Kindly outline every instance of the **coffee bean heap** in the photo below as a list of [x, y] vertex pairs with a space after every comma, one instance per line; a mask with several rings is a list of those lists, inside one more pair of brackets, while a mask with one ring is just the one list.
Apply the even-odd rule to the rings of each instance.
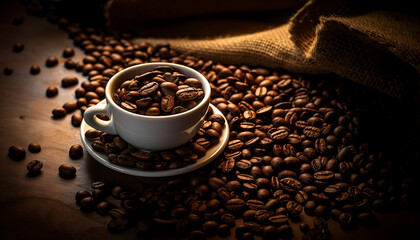
[[122, 83], [113, 95], [113, 99], [119, 106], [128, 111], [134, 113], [151, 116], [167, 115], [181, 113], [193, 108], [203, 99], [204, 93], [201, 82], [195, 78], [190, 78], [176, 71], [172, 68], [168, 66], [158, 66], [153, 71], [144, 73]]
[[[121, 232], [130, 227], [136, 227], [140, 235], [160, 232], [165, 228], [192, 239], [202, 239], [214, 235], [225, 236], [230, 234], [232, 227], [236, 225], [234, 232], [237, 239], [253, 239], [255, 234], [269, 238], [291, 237], [293, 233], [289, 223], [299, 221], [301, 213], [314, 216], [313, 229], [303, 222], [300, 226], [304, 239], [323, 239], [328, 237], [327, 217], [335, 220], [345, 229], [352, 229], [356, 223], [370, 226], [375, 224], [376, 218], [373, 212], [397, 209], [410, 201], [413, 184], [409, 176], [414, 176], [409, 158], [416, 159], [415, 147], [419, 145], [408, 138], [413, 129], [401, 130], [406, 126], [414, 126], [407, 123], [408, 117], [396, 123], [394, 113], [403, 106], [391, 110], [387, 107], [381, 107], [384, 99], [353, 84], [322, 79], [312, 76], [296, 76], [265, 69], [221, 64], [178, 54], [166, 44], [154, 46], [147, 43], [133, 44], [124, 37], [106, 36], [98, 28], [86, 27], [58, 17], [53, 21], [67, 31], [76, 45], [82, 48], [87, 56], [80, 62], [71, 62], [67, 65], [88, 77], [76, 91], [77, 107], [83, 112], [88, 107], [94, 105], [104, 98], [104, 89], [110, 77], [124, 68], [146, 62], [169, 62], [182, 64], [200, 71], [210, 81], [212, 102], [227, 117], [231, 131], [229, 144], [222, 156], [215, 160], [215, 164], [202, 172], [173, 178], [166, 184], [148, 186], [134, 191], [118, 186], [111, 190], [112, 196], [121, 202], [121, 209], [104, 201], [110, 192], [92, 194], [84, 190], [75, 195], [82, 210], [97, 210], [99, 214], [112, 217], [107, 228], [112, 232]], [[105, 152], [105, 145], [118, 137], [97, 133]]]
[[[407, 200], [411, 182], [404, 175], [393, 168], [391, 161], [383, 160], [382, 152], [372, 150], [369, 142], [364, 142], [360, 116], [365, 113], [356, 111], [356, 105], [352, 106], [350, 89], [358, 87], [351, 85], [339, 85], [331, 81], [314, 79], [306, 79], [261, 68], [251, 68], [247, 66], [224, 66], [210, 60], [206, 61], [190, 56], [179, 55], [164, 44], [153, 46], [146, 43], [132, 44], [128, 40], [100, 36], [90, 31], [82, 33], [73, 33], [75, 43], [83, 48], [87, 56], [79, 70], [89, 77], [89, 82], [82, 83], [82, 88], [75, 90], [79, 108], [94, 104], [103, 97], [95, 94], [98, 88], [103, 90], [111, 76], [125, 67], [144, 62], [165, 61], [186, 65], [199, 71], [210, 81], [212, 102], [227, 118], [231, 129], [229, 142], [224, 154], [217, 162], [217, 167], [212, 171], [208, 181], [203, 183], [211, 193], [199, 197], [192, 193], [198, 200], [184, 203], [183, 207], [189, 212], [184, 215], [163, 215], [166, 221], [181, 221], [178, 231], [182, 234], [181, 225], [188, 225], [184, 229], [193, 238], [213, 234], [222, 222], [213, 223], [210, 217], [214, 212], [207, 212], [207, 202], [213, 200], [221, 202], [221, 212], [239, 217], [245, 215], [244, 224], [236, 227], [237, 238], [246, 238], [251, 235], [288, 236], [292, 234], [288, 221], [298, 221], [301, 212], [323, 219], [330, 217], [338, 222], [345, 228], [352, 228], [355, 223], [374, 224], [375, 216], [371, 210], [385, 210]], [[325, 226], [308, 230], [308, 236], [325, 234]], [[139, 231], [147, 231], [149, 221], [140, 221]], [[149, 195], [162, 185], [146, 191]], [[105, 149], [105, 145], [98, 143], [98, 149]], [[89, 102], [85, 97], [89, 91], [90, 98]], [[161, 207], [157, 211], [165, 212]]]
[[127, 142], [118, 136], [105, 133], [95, 129], [91, 129], [85, 132], [85, 137], [91, 141], [91, 145], [94, 150], [104, 153], [108, 156], [108, 160], [114, 164], [129, 167], [137, 168], [143, 170], [160, 170], [180, 168], [195, 162], [206, 154], [208, 148], [219, 142], [221, 134], [223, 130], [225, 122], [224, 117], [218, 114], [214, 114], [210, 107], [207, 116], [198, 132], [189, 142], [174, 149], [152, 152], [147, 152], [133, 148], [128, 146]]

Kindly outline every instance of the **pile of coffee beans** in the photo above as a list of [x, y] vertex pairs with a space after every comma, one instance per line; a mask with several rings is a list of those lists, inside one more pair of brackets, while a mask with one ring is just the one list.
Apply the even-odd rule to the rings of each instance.
[[181, 113], [193, 108], [203, 99], [204, 95], [201, 82], [195, 78], [188, 78], [187, 76], [176, 71], [172, 67], [166, 66], [158, 66], [152, 71], [136, 76], [132, 79], [123, 82], [113, 95], [113, 99], [119, 106], [128, 111], [134, 113], [151, 116], [167, 115]]
[[[112, 36], [106, 35], [97, 28], [83, 26], [63, 18], [50, 18], [68, 32], [77, 47], [81, 47], [86, 55], [82, 62], [70, 62], [65, 66], [83, 73], [87, 78], [75, 92], [77, 107], [83, 113], [86, 108], [94, 105], [104, 98], [104, 89], [109, 79], [119, 71], [127, 67], [146, 62], [168, 62], [182, 64], [195, 69], [203, 74], [211, 84], [211, 101], [228, 119], [230, 130], [229, 144], [223, 154], [211, 165], [200, 172], [172, 178], [166, 184], [155, 184], [134, 189], [119, 186], [113, 187], [100, 187], [108, 184], [94, 184], [92, 193], [86, 190], [79, 191], [76, 195], [76, 201], [83, 211], [96, 211], [111, 218], [108, 224], [109, 231], [117, 233], [134, 226], [140, 236], [173, 231], [177, 236], [186, 236], [192, 239], [202, 239], [216, 235], [224, 237], [234, 233], [237, 239], [253, 239], [256, 234], [268, 239], [289, 238], [294, 235], [289, 223], [301, 221], [300, 215], [314, 216], [311, 228], [307, 223], [301, 223], [299, 227], [304, 239], [325, 239], [329, 237], [327, 219], [337, 221], [345, 230], [352, 229], [357, 223], [372, 227], [376, 222], [375, 212], [398, 209], [410, 203], [416, 168], [411, 159], [418, 159], [415, 123], [409, 121], [411, 109], [400, 104], [391, 108], [386, 98], [357, 85], [326, 76], [302, 76], [284, 72], [246, 66], [223, 65], [215, 62], [182, 55], [171, 49], [168, 44], [152, 45], [144, 42], [134, 44], [126, 38], [130, 35]], [[127, 151], [121, 138], [96, 131], [90, 131], [90, 138], [97, 142], [97, 150], [119, 152], [116, 159], [122, 154], [132, 156], [132, 149]], [[108, 203], [110, 195], [120, 202], [119, 206]], [[73, 174], [73, 168], [66, 166], [67, 173]], [[12, 149], [19, 156], [20, 149]]]
[[223, 116], [213, 113], [212, 108], [209, 108], [206, 118], [196, 135], [186, 143], [176, 148], [163, 151], [147, 152], [140, 150], [128, 146], [127, 142], [117, 135], [113, 135], [94, 129], [90, 129], [85, 132], [85, 137], [91, 141], [91, 145], [94, 150], [104, 153], [108, 156], [108, 160], [113, 164], [145, 170], [160, 170], [180, 168], [190, 164], [196, 163], [198, 159], [206, 155], [207, 150], [219, 142], [225, 123]]

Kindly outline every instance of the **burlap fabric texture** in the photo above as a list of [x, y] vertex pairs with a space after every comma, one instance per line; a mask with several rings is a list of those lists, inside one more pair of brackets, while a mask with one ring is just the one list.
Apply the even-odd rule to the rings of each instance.
[[[173, 49], [205, 59], [209, 59], [225, 64], [260, 66], [275, 69], [282, 69], [293, 72], [316, 74], [327, 74], [332, 73], [344, 78], [349, 79], [380, 91], [391, 96], [402, 99], [411, 98], [417, 91], [420, 78], [420, 16], [404, 11], [394, 11], [389, 8], [383, 9], [364, 5], [358, 1], [334, 0], [310, 0], [298, 10], [288, 23], [268, 30], [237, 36], [200, 39], [176, 38], [167, 39], [147, 38], [140, 38], [135, 41], [142, 41], [146, 40], [153, 43], [165, 42], [170, 43]], [[138, 9], [136, 14], [125, 13], [123, 22], [141, 20], [149, 18], [162, 18], [149, 11], [142, 13], [142, 1], [112, 0], [107, 4], [108, 24], [114, 29], [129, 30], [136, 30], [134, 26], [124, 25], [117, 13], [123, 9], [134, 8]], [[189, 4], [190, 8], [205, 9], [194, 13], [198, 14], [215, 13], [224, 7], [213, 5], [207, 8]], [[261, 7], [258, 10], [281, 9], [292, 6], [268, 1], [271, 5], [266, 8]], [[175, 15], [182, 16], [187, 13], [178, 11]], [[241, 11], [253, 7], [246, 4]], [[234, 7], [226, 7], [224, 11], [231, 11]], [[173, 18], [172, 13], [163, 17]], [[154, 5], [158, 10], [160, 5]], [[160, 13], [165, 8], [161, 6]]]

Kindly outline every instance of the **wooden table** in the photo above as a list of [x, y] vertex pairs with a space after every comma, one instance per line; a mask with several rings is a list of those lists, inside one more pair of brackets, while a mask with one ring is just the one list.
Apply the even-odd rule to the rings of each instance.
[[[135, 228], [120, 234], [110, 234], [105, 227], [110, 217], [102, 217], [95, 213], [85, 213], [80, 211], [74, 200], [75, 194], [78, 190], [85, 189], [90, 191], [92, 181], [98, 180], [129, 185], [141, 179], [124, 175], [108, 169], [97, 162], [85, 152], [84, 157], [79, 160], [71, 160], [68, 155], [68, 149], [75, 143], [81, 144], [79, 128], [73, 127], [70, 122], [71, 115], [59, 120], [52, 120], [51, 110], [67, 101], [74, 99], [74, 87], [66, 89], [59, 87], [59, 95], [53, 98], [46, 98], [45, 89], [50, 85], [59, 86], [62, 78], [69, 75], [76, 75], [81, 82], [84, 78], [81, 74], [65, 69], [61, 56], [64, 48], [73, 45], [66, 33], [55, 25], [48, 23], [45, 18], [34, 17], [26, 14], [23, 6], [16, 2], [0, 2], [0, 69], [9, 66], [13, 68], [13, 74], [9, 76], [0, 73], [0, 222], [0, 239], [137, 239]], [[381, 214], [377, 214], [381, 226], [374, 228], [358, 227], [353, 231], [342, 231], [338, 224], [330, 220], [331, 239], [400, 239], [407, 238], [415, 233], [419, 236], [419, 210]], [[39, 154], [27, 152], [26, 159], [19, 161], [14, 161], [7, 156], [8, 148], [14, 144], [26, 147], [32, 142], [40, 143], [42, 150]], [[63, 179], [58, 174], [58, 167], [64, 163], [75, 165], [78, 175], [73, 179]], [[26, 164], [33, 159], [41, 160], [44, 164], [41, 174], [34, 177], [27, 176]], [[45, 59], [53, 55], [60, 59], [59, 65], [48, 69], [45, 65]], [[13, 44], [19, 41], [26, 47], [21, 53], [12, 52]], [[12, 25], [12, 19], [18, 15], [24, 16], [24, 23], [20, 26]], [[31, 75], [29, 70], [34, 63], [41, 67], [41, 74]], [[295, 239], [301, 239], [298, 224], [292, 223]], [[84, 54], [76, 47], [75, 60], [81, 60]], [[305, 221], [311, 223], [307, 216], [302, 216]]]

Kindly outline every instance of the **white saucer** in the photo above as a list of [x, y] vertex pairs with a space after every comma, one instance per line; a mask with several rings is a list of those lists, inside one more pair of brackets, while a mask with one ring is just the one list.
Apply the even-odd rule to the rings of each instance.
[[[148, 177], [164, 177], [178, 175], [193, 171], [204, 166], [214, 160], [218, 155], [222, 153], [228, 142], [229, 138], [229, 128], [227, 120], [224, 118], [225, 122], [223, 130], [221, 136], [220, 141], [216, 144], [207, 149], [206, 155], [198, 159], [196, 163], [188, 165], [187, 166], [175, 169], [159, 170], [142, 170], [135, 168], [126, 167], [114, 164], [108, 161], [108, 158], [106, 154], [97, 151], [93, 149], [91, 145], [92, 141], [85, 137], [85, 132], [92, 128], [83, 120], [80, 127], [81, 135], [81, 140], [85, 148], [91, 156], [103, 165], [118, 172], [126, 174], [135, 176]], [[219, 114], [224, 117], [223, 115], [214, 105], [210, 104], [215, 114]], [[106, 100], [102, 100], [99, 104], [106, 104]]]

